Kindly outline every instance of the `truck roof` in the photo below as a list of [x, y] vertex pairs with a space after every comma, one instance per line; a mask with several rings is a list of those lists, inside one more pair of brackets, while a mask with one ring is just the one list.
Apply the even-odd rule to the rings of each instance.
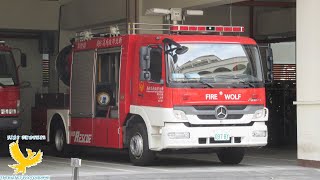
[[208, 43], [228, 43], [245, 44], [249, 44], [256, 45], [256, 42], [252, 39], [247, 37], [239, 36], [233, 36], [213, 35], [177, 35], [159, 34], [140, 34], [136, 35], [127, 35], [130, 36], [137, 36], [142, 38], [155, 37], [153, 38], [160, 37], [161, 39], [165, 38], [169, 38], [174, 40], [178, 42], [193, 43], [197, 42]]
[[239, 44], [245, 44], [256, 45], [256, 42], [252, 39], [247, 37], [237, 36], [232, 36], [210, 35], [181, 35], [159, 34], [132, 34], [128, 35], [122, 35], [111, 37], [101, 37], [85, 40], [75, 41], [74, 51], [78, 51], [108, 48], [115, 47], [119, 47], [124, 45], [124, 43], [130, 41], [130, 43], [135, 43], [133, 42], [148, 44], [153, 44], [157, 43], [158, 44], [162, 43], [162, 39], [167, 38], [173, 39], [175, 41], [181, 43], [204, 43]]

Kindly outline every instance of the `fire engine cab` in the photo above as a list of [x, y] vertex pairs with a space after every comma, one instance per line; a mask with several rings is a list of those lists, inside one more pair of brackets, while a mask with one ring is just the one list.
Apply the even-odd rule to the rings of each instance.
[[[267, 131], [268, 109], [266, 108], [264, 83], [266, 79], [258, 47], [255, 41], [249, 38], [238, 36], [245, 29], [240, 26], [218, 26], [166, 24], [156, 24], [130, 23], [127, 27], [127, 34], [121, 34], [121, 26], [112, 26], [109, 33], [80, 32], [72, 44], [61, 51], [57, 60], [57, 69], [63, 82], [70, 87], [70, 93], [59, 99], [68, 99], [68, 103], [63, 106], [40, 107], [33, 109], [33, 119], [35, 124], [42, 119], [47, 137], [57, 151], [63, 153], [67, 149], [67, 145], [77, 145], [121, 149], [127, 149], [132, 163], [136, 165], [149, 165], [155, 157], [157, 152], [165, 150], [210, 148], [215, 149], [221, 162], [228, 164], [239, 164], [243, 158], [245, 148], [263, 146], [267, 144]], [[149, 26], [163, 26], [152, 30], [166, 32], [162, 34], [140, 34], [139, 31], [147, 31]], [[227, 32], [237, 36], [224, 36]], [[40, 95], [44, 98], [50, 95]], [[58, 105], [57, 100], [51, 100]]]
[[[17, 130], [21, 125], [21, 119], [19, 118], [20, 110], [20, 89], [23, 85], [19, 81], [17, 70], [20, 66], [25, 68], [26, 64], [26, 54], [22, 53], [20, 49], [9, 47], [5, 42], [0, 40], [0, 141], [6, 142], [6, 134], [15, 134]], [[20, 58], [21, 62], [17, 68], [13, 54], [14, 49], [18, 50], [21, 56]]]

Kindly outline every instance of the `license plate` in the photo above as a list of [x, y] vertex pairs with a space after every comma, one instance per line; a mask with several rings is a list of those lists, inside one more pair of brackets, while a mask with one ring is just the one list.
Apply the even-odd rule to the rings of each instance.
[[229, 141], [230, 139], [230, 135], [225, 133], [219, 133], [214, 135], [214, 140], [217, 141]]

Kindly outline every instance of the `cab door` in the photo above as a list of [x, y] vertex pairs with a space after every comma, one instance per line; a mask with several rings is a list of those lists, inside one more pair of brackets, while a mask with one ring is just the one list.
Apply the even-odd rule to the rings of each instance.
[[[148, 45], [146, 46], [142, 46], [140, 50], [140, 71], [138, 95], [138, 105], [145, 106], [158, 107], [162, 107], [164, 102], [164, 87], [165, 81], [164, 60], [163, 49], [161, 45]], [[143, 58], [150, 58], [146, 64], [143, 64]]]

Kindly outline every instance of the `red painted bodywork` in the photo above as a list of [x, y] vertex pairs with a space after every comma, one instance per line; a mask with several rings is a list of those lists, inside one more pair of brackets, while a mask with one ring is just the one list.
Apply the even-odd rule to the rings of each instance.
[[[4, 108], [7, 109], [15, 109], [17, 104], [17, 100], [20, 99], [19, 89], [20, 88], [16, 86], [13, 86], [9, 87], [3, 87], [5, 88], [0, 87], [0, 109]], [[15, 114], [14, 116], [16, 116]]]
[[[256, 45], [255, 41], [249, 38], [234, 36], [219, 36], [197, 35], [126, 35], [117, 37], [105, 38], [98, 38], [86, 41], [75, 42], [74, 52], [96, 49], [101, 49], [115, 47], [122, 47], [121, 56], [120, 82], [119, 103], [119, 119], [97, 118], [71, 118], [71, 131], [79, 131], [83, 134], [92, 134], [92, 139], [91, 144], [80, 144], [84, 145], [111, 148], [123, 148], [122, 131], [122, 127], [126, 120], [130, 110], [130, 105], [149, 106], [171, 108], [177, 105], [236, 105], [244, 104], [248, 105], [253, 104], [265, 105], [265, 88], [230, 88], [226, 89], [218, 88], [191, 88], [171, 88], [167, 87], [165, 73], [163, 75], [164, 85], [139, 81], [139, 55], [140, 47], [152, 44], [162, 44], [163, 38], [170, 38], [179, 43], [222, 43], [227, 44], [231, 43]], [[220, 92], [224, 93], [215, 101], [206, 101], [206, 94], [219, 94]], [[223, 94], [241, 94], [240, 100], [226, 100]], [[154, 89], [161, 90], [163, 94], [158, 94], [153, 92]], [[163, 57], [163, 72], [165, 72], [165, 61]], [[71, 137], [71, 144], [76, 144], [73, 137]]]
[[[20, 89], [18, 85], [14, 86], [9, 86], [1, 87], [0, 85], [0, 109], [16, 109], [17, 107], [17, 100], [20, 100]], [[0, 45], [0, 51], [6, 51], [11, 52], [11, 48], [7, 46], [3, 45]], [[7, 117], [13, 116], [17, 116], [19, 114], [14, 114], [10, 115], [4, 115]], [[4, 116], [0, 114], [0, 118]], [[19, 80], [18, 76], [17, 74], [17, 77]], [[13, 61], [15, 60], [13, 59], [12, 59]], [[14, 63], [15, 65], [15, 62]]]

